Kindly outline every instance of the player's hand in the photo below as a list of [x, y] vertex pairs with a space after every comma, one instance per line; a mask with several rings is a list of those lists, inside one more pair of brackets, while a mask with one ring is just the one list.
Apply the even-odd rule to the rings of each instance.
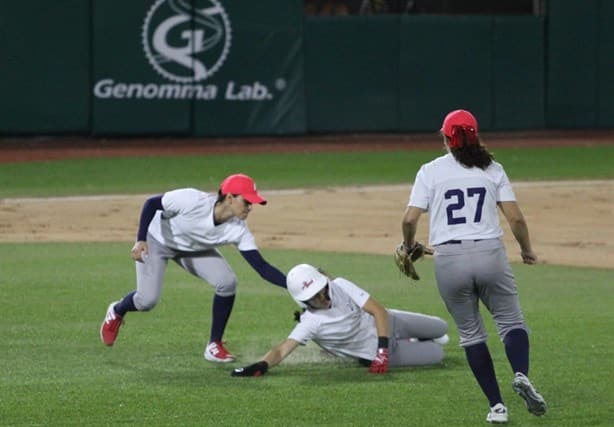
[[419, 242], [415, 241], [411, 247], [407, 247], [403, 241], [395, 247], [393, 254], [394, 261], [401, 273], [414, 280], [419, 280], [420, 278], [416, 270], [414, 263], [421, 259], [426, 255], [432, 255], [435, 253], [432, 249], [425, 246]]
[[388, 372], [389, 362], [389, 350], [386, 348], [378, 348], [376, 358], [372, 362], [369, 368], [370, 373], [378, 374], [382, 374]]
[[241, 368], [236, 368], [231, 372], [231, 376], [236, 377], [257, 377], [265, 374], [268, 370], [268, 363], [265, 361], [261, 361]]
[[534, 252], [530, 251], [521, 251], [521, 256], [524, 264], [536, 264], [537, 262], [537, 256]]
[[137, 241], [131, 250], [131, 257], [136, 261], [140, 262], [144, 262], [144, 261], [148, 254], [148, 246], [146, 241]]

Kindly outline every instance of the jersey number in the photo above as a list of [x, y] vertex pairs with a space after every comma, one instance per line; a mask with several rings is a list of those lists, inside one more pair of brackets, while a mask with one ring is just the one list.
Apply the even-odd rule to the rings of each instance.
[[[465, 205], [465, 193], [460, 189], [449, 189], [444, 195], [446, 200], [454, 199], [454, 201], [448, 205], [446, 209], [448, 222], [449, 225], [459, 224], [463, 224], [467, 222], [466, 217], [462, 216], [455, 217], [455, 211], [461, 210]], [[467, 197], [478, 197], [476, 211], [473, 220], [474, 223], [478, 223], [481, 219], [483, 206], [486, 193], [486, 188], [482, 187], [472, 187], [466, 189]]]

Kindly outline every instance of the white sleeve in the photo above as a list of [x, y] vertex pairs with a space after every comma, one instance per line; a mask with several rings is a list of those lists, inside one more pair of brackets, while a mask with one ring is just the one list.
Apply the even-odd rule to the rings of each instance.
[[169, 218], [174, 217], [194, 205], [198, 200], [198, 190], [192, 189], [177, 189], [179, 190], [174, 190], [164, 193], [161, 200], [163, 208], [163, 218]]
[[243, 233], [237, 245], [238, 250], [242, 251], [257, 250], [258, 248], [256, 244], [255, 239], [253, 235], [245, 225]]
[[317, 325], [311, 317], [303, 315], [301, 316], [301, 320], [295, 327], [289, 335], [288, 338], [294, 340], [298, 342], [302, 345], [305, 345], [316, 336], [317, 332]]
[[503, 168], [501, 168], [501, 175], [497, 187], [497, 202], [516, 201], [516, 198], [510, 182]]
[[370, 294], [352, 282], [346, 279], [342, 278], [336, 278], [333, 282], [338, 285], [341, 290], [347, 294], [350, 299], [360, 307], [362, 308], [369, 298]]
[[414, 206], [428, 211], [429, 205], [429, 193], [428, 188], [425, 182], [424, 171], [424, 166], [422, 166], [418, 172], [414, 183], [411, 192], [408, 204], [408, 206]]

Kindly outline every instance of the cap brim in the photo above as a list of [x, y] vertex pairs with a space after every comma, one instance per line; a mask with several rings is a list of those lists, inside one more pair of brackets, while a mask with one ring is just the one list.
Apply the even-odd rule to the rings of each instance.
[[258, 193], [249, 193], [247, 194], [242, 194], [242, 197], [249, 202], [253, 204], [257, 204], [264, 205], [267, 203], [266, 199], [262, 198]]

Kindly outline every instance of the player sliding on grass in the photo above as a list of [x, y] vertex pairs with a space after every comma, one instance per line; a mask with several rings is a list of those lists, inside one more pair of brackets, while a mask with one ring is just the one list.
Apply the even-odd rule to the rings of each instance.
[[256, 245], [254, 237], [248, 228], [246, 220], [254, 204], [266, 205], [266, 200], [257, 192], [255, 182], [248, 175], [236, 174], [227, 177], [221, 184], [217, 193], [207, 193], [190, 188], [171, 191], [147, 200], [141, 212], [137, 240], [130, 253], [136, 262], [137, 290], [129, 293], [121, 300], [110, 304], [100, 330], [101, 340], [110, 347], [114, 344], [124, 317], [127, 312], [151, 310], [159, 301], [168, 260], [172, 260], [188, 272], [206, 281], [215, 288], [210, 339], [205, 349], [204, 356], [206, 360], [224, 363], [234, 361], [235, 357], [222, 345], [222, 337], [234, 303], [237, 281], [236, 275], [222, 255], [216, 248], [223, 245], [234, 244], [245, 260], [265, 279], [271, 283], [285, 288], [286, 277], [279, 270], [264, 260]]
[[387, 309], [354, 283], [341, 277], [333, 279], [311, 265], [301, 264], [291, 269], [287, 277], [287, 288], [292, 297], [304, 310], [297, 324], [286, 340], [272, 349], [258, 363], [232, 370], [232, 376], [261, 376], [270, 368], [277, 365], [300, 345], [306, 345], [311, 339], [326, 351], [336, 356], [352, 358], [369, 367], [369, 372], [378, 374], [387, 372], [389, 367], [402, 366], [436, 364], [443, 360], [444, 354], [442, 346], [448, 342], [448, 324], [440, 318], [411, 312]]

